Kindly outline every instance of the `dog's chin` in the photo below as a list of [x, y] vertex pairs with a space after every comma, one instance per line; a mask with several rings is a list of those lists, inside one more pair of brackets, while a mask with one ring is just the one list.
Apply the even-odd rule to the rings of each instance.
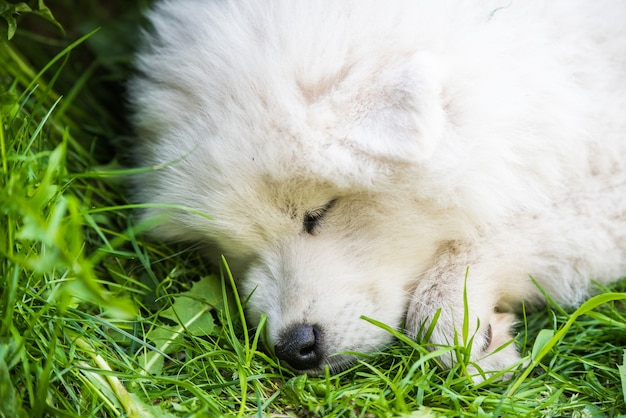
[[346, 370], [355, 365], [358, 360], [359, 356], [351, 354], [335, 354], [327, 357], [319, 367], [303, 370], [296, 369], [283, 362], [281, 363], [295, 373], [301, 375], [305, 374], [311, 377], [325, 376], [327, 369], [330, 376]]

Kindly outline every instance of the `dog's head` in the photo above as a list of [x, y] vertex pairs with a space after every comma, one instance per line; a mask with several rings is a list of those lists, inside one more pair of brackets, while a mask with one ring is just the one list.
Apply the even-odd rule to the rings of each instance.
[[[142, 201], [186, 206], [209, 216], [210, 220], [191, 211], [151, 208], [145, 216], [168, 212], [169, 218], [156, 232], [162, 237], [180, 240], [200, 240], [214, 243], [235, 269], [250, 321], [254, 324], [266, 314], [266, 346], [297, 371], [317, 373], [326, 365], [339, 369], [353, 358], [344, 352], [370, 352], [390, 342], [390, 334], [364, 320], [362, 315], [400, 328], [416, 280], [429, 264], [437, 246], [453, 227], [445, 217], [435, 188], [426, 181], [428, 161], [437, 146], [445, 124], [437, 71], [429, 57], [401, 49], [377, 48], [382, 56], [373, 56], [343, 44], [351, 35], [340, 34], [325, 43], [293, 42], [310, 50], [285, 49], [281, 31], [280, 25], [275, 25], [277, 33], [230, 35], [222, 22], [202, 42], [184, 35], [151, 39], [151, 47], [139, 56], [138, 64], [141, 74], [131, 84], [131, 97], [137, 110], [135, 120], [143, 141], [139, 148], [141, 162], [158, 168], [137, 178], [136, 191]], [[175, 31], [174, 25], [154, 15], [156, 34]], [[379, 39], [353, 39], [354, 45], [367, 45]]]

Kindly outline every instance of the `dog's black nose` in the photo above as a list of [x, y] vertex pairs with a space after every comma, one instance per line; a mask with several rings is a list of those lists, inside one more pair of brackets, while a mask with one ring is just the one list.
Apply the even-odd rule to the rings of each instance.
[[296, 370], [305, 370], [318, 368], [322, 362], [323, 352], [321, 342], [321, 331], [317, 326], [305, 324], [298, 324], [287, 329], [282, 333], [278, 342], [275, 346], [275, 353], [279, 359], [283, 360], [291, 367]]

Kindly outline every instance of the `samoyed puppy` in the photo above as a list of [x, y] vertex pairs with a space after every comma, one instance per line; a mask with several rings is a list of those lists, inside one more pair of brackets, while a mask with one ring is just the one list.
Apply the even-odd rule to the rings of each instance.
[[[150, 26], [136, 58], [137, 72], [129, 87], [137, 135], [136, 156], [140, 165], [154, 168], [133, 180], [136, 199], [149, 204], [142, 216], [166, 219], [153, 232], [161, 239], [206, 243], [210, 256], [225, 255], [235, 272], [251, 325], [266, 315], [265, 346], [293, 370], [313, 374], [345, 368], [356, 358], [348, 352], [373, 352], [391, 342], [389, 333], [362, 318], [372, 318], [416, 336], [431, 327], [430, 343], [443, 345], [472, 340], [471, 361], [483, 372], [499, 370], [519, 362], [511, 330], [518, 306], [542, 302], [542, 290], [563, 305], [577, 305], [591, 293], [595, 282], [608, 283], [626, 275], [626, 2], [614, 0], [490, 0], [481, 2], [408, 0], [159, 0], [148, 14]], [[451, 355], [441, 360], [449, 366], [454, 360]]]

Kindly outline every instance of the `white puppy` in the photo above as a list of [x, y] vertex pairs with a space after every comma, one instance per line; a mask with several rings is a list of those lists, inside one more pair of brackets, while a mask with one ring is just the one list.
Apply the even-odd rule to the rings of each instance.
[[[464, 319], [474, 339], [471, 358], [484, 370], [498, 370], [518, 361], [515, 345], [493, 352], [512, 338], [513, 310], [522, 303], [540, 302], [542, 297], [531, 276], [560, 304], [575, 305], [588, 296], [594, 280], [605, 284], [626, 274], [626, 2], [616, 0], [488, 1], [302, 0], [162, 0], [148, 13], [152, 27], [137, 58], [138, 74], [129, 86], [139, 140], [136, 151], [140, 164], [157, 168], [134, 181], [138, 201], [182, 205], [196, 211], [150, 207], [143, 216], [167, 215], [169, 219], [154, 231], [160, 237], [173, 240], [197, 240], [213, 244], [212, 255], [225, 254], [237, 274], [251, 324], [267, 314], [266, 346], [296, 371], [318, 374], [326, 365], [335, 371], [354, 361], [345, 351], [371, 352], [389, 343], [390, 334], [360, 318], [366, 316], [399, 328], [405, 322], [407, 334], [414, 335], [440, 311], [430, 342], [447, 345], [461, 338]], [[464, 290], [468, 299], [468, 317], [464, 317]]]

